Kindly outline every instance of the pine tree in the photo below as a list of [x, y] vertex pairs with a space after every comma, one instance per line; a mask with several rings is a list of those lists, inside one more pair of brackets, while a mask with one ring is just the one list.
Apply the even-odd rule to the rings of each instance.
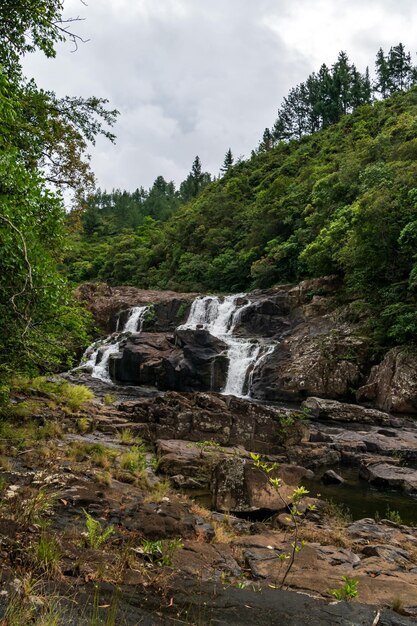
[[198, 155], [197, 155], [194, 160], [191, 171], [184, 182], [182, 182], [180, 186], [179, 195], [182, 202], [187, 202], [198, 195], [207, 184], [211, 182], [211, 175], [207, 172], [203, 172], [201, 161]]
[[407, 53], [403, 44], [399, 43], [398, 45], [391, 48], [388, 57], [388, 65], [391, 83], [392, 92], [403, 91], [409, 88], [411, 82], [412, 70], [411, 56], [409, 52]]
[[234, 162], [234, 158], [231, 149], [229, 148], [225, 155], [224, 160], [224, 162], [220, 170], [222, 174], [226, 174], [230, 169], [232, 166]]
[[341, 51], [338, 56], [337, 62], [334, 64], [332, 69], [333, 85], [332, 95], [334, 108], [334, 115], [338, 120], [341, 114], [346, 114], [352, 110], [351, 102], [352, 100], [352, 94], [353, 78], [356, 68], [352, 65], [350, 65], [347, 54], [343, 51]]
[[266, 152], [272, 149], [272, 148], [274, 144], [273, 136], [269, 128], [265, 128], [262, 139], [260, 143], [258, 148], [258, 152]]
[[378, 52], [376, 57], [375, 66], [376, 80], [374, 86], [375, 91], [381, 95], [383, 99], [387, 98], [391, 92], [391, 87], [390, 70], [387, 58], [386, 57], [382, 48], [380, 48]]

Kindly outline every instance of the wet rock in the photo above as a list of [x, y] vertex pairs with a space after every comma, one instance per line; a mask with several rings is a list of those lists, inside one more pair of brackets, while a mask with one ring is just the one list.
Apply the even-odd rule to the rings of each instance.
[[172, 329], [182, 322], [186, 314], [187, 309], [197, 295], [193, 293], [181, 293], [170, 291], [145, 290], [127, 286], [111, 287], [104, 283], [84, 283], [77, 288], [75, 293], [78, 299], [82, 301], [93, 315], [98, 326], [110, 332], [114, 331], [116, 327], [117, 314], [121, 311], [140, 305], [154, 305], [155, 330], [163, 330]]
[[356, 394], [359, 402], [371, 401], [380, 409], [397, 413], [417, 413], [417, 355], [409, 350], [400, 347], [391, 349], [380, 364], [372, 368], [367, 384], [361, 387]]
[[321, 479], [322, 483], [326, 485], [333, 484], [337, 484], [339, 485], [345, 483], [344, 479], [333, 470], [327, 470], [323, 475]]
[[413, 495], [417, 494], [417, 470], [410, 468], [393, 465], [386, 463], [366, 465], [362, 464], [360, 468], [360, 476], [372, 484], [379, 487], [398, 489], [405, 492]]
[[271, 296], [265, 295], [260, 301], [256, 301], [256, 295], [253, 304], [243, 309], [235, 328], [235, 333], [240, 336], [253, 337], [266, 337], [279, 339], [291, 329], [292, 321], [290, 316], [291, 308], [289, 304], [287, 292], [279, 292]]
[[174, 338], [160, 333], [142, 333], [138, 335], [134, 334], [122, 342], [119, 353], [111, 356], [109, 363], [109, 370], [111, 378], [117, 382], [146, 386], [154, 386], [163, 389], [168, 388], [175, 378], [175, 363], [181, 356], [179, 349], [175, 347]]
[[325, 399], [314, 397], [310, 397], [302, 403], [303, 408], [308, 409], [311, 419], [316, 419], [333, 421], [338, 422], [354, 422], [376, 424], [391, 425], [392, 419], [390, 415], [381, 411], [366, 408], [358, 405], [339, 402], [338, 401]]
[[195, 331], [185, 330], [177, 330], [175, 337], [165, 333], [150, 333], [144, 332], [139, 335], [133, 335], [122, 342], [119, 354], [110, 356], [110, 375], [117, 382], [148, 386], [152, 385], [162, 390], [175, 389], [182, 391], [192, 391], [197, 389], [218, 391], [224, 386], [227, 374], [228, 362], [225, 355], [226, 345], [203, 329]]

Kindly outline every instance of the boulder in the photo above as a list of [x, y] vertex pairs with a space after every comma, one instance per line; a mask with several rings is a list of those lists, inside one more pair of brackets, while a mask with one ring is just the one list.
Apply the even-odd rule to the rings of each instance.
[[157, 398], [144, 398], [120, 403], [118, 408], [131, 422], [144, 425], [142, 436], [153, 441], [160, 439], [180, 439], [197, 442], [214, 442], [223, 446], [242, 446], [247, 450], [264, 454], [276, 454], [282, 452], [286, 434], [293, 432], [293, 436], [300, 442], [305, 431], [294, 426], [293, 431], [283, 428], [280, 423], [280, 416], [284, 417], [286, 413], [273, 407], [262, 406], [236, 397], [212, 393], [180, 393], [171, 391]]
[[326, 485], [333, 484], [338, 485], [342, 484], [346, 481], [345, 480], [333, 470], [327, 470], [323, 475], [321, 479], [322, 483]]
[[394, 348], [387, 353], [383, 361], [372, 369], [367, 384], [358, 389], [357, 398], [359, 402], [372, 402], [378, 409], [399, 413], [417, 413], [417, 354], [402, 348]]
[[181, 351], [175, 346], [174, 337], [162, 333], [143, 333], [132, 335], [122, 342], [119, 353], [111, 356], [109, 362], [110, 377], [117, 382], [146, 386], [154, 386], [163, 390], [170, 387], [176, 377], [175, 364], [181, 357]]
[[[304, 467], [283, 465], [268, 474], [255, 466], [252, 462], [242, 458], [229, 458], [218, 463], [214, 470], [213, 481], [213, 503], [215, 508], [220, 511], [243, 512], [251, 512], [259, 510], [276, 511], [284, 511], [291, 501], [290, 499], [295, 487], [299, 485], [300, 481], [307, 473]], [[274, 487], [270, 482], [270, 478], [280, 478], [281, 484], [279, 488]]]
[[398, 466], [387, 463], [378, 463], [368, 465], [362, 464], [360, 467], [360, 476], [372, 484], [376, 486], [385, 488], [398, 489], [412, 495], [417, 494], [417, 470], [411, 468]]
[[392, 417], [388, 414], [374, 409], [369, 409], [358, 405], [339, 402], [338, 401], [323, 399], [316, 397], [310, 397], [302, 403], [303, 408], [308, 410], [311, 419], [339, 422], [353, 422], [373, 424], [391, 425], [393, 421]]
[[164, 333], [150, 333], [146, 332], [131, 335], [121, 343], [120, 352], [110, 357], [110, 376], [117, 382], [148, 386], [154, 386], [161, 390], [176, 389], [180, 391], [207, 390], [219, 391], [224, 385], [227, 374], [228, 361], [225, 354], [226, 346], [222, 341], [212, 336], [206, 330], [188, 331], [177, 331], [175, 336]]

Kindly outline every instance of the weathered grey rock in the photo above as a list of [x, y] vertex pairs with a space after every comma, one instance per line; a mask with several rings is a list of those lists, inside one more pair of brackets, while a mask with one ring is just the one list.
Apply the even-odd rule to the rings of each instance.
[[301, 464], [307, 468], [313, 469], [324, 466], [333, 465], [340, 463], [342, 456], [339, 451], [326, 445], [319, 445], [316, 443], [309, 443], [311, 442], [292, 447], [287, 450], [288, 459], [292, 462]]
[[373, 424], [391, 425], [393, 419], [389, 414], [373, 409], [369, 409], [358, 405], [339, 402], [332, 400], [323, 399], [315, 397], [310, 397], [302, 403], [303, 408], [308, 409], [309, 413], [311, 419], [327, 420], [337, 422], [355, 422]]
[[407, 565], [413, 560], [408, 552], [398, 547], [383, 545], [373, 545], [371, 546], [365, 546], [362, 550], [362, 554], [368, 557], [378, 557], [379, 559], [387, 561], [393, 563], [397, 563], [402, 566]]
[[[345, 428], [339, 425], [336, 427], [325, 424], [311, 424], [311, 430], [310, 443], [303, 445], [310, 449], [314, 442], [318, 441], [317, 450], [324, 450], [328, 449], [340, 452], [344, 460], [356, 457], [359, 461], [362, 457], [377, 456], [390, 457], [392, 462], [402, 459], [417, 460], [417, 429], [404, 426], [395, 431], [364, 425], [360, 430]], [[317, 431], [313, 430], [316, 425]]]
[[[154, 441], [158, 439], [182, 439], [195, 442], [212, 441], [224, 446], [241, 446], [250, 451], [266, 454], [278, 454], [284, 450], [281, 442], [285, 442], [289, 434], [280, 424], [280, 410], [270, 407], [262, 406], [239, 398], [212, 393], [196, 393], [184, 394], [176, 392], [168, 392], [162, 396], [155, 398], [145, 398], [121, 403], [118, 410], [131, 421], [143, 424], [142, 437]], [[300, 442], [304, 435], [304, 429], [295, 424], [291, 436], [294, 442]]]
[[[351, 388], [357, 386], [362, 378], [362, 371], [366, 361], [367, 342], [354, 334], [351, 326], [338, 326], [330, 315], [300, 321], [281, 341], [278, 348], [261, 363], [253, 378], [252, 395], [258, 399], [296, 401], [312, 395], [343, 399], [349, 396]], [[354, 359], [349, 355], [356, 355]]]
[[417, 494], [417, 470], [410, 468], [393, 465], [385, 463], [367, 465], [361, 465], [360, 470], [360, 476], [372, 484], [381, 487], [395, 488], [410, 494]]
[[417, 353], [403, 348], [394, 348], [387, 353], [383, 361], [372, 369], [367, 383], [358, 390], [357, 396], [359, 402], [369, 401], [382, 410], [400, 413], [417, 413]]
[[131, 307], [145, 305], [153, 306], [154, 312], [154, 330], [173, 330], [178, 324], [182, 323], [189, 307], [194, 299], [199, 294], [191, 293], [181, 293], [169, 291], [144, 290], [129, 286], [111, 287], [104, 283], [84, 283], [77, 288], [75, 293], [78, 299], [82, 301], [93, 315], [98, 326], [104, 330], [111, 332], [115, 330], [119, 312], [130, 309]]
[[[213, 502], [216, 509], [221, 511], [242, 512], [250, 512], [263, 509], [273, 511], [285, 510], [295, 487], [299, 484], [301, 479], [306, 475], [306, 469], [298, 466], [281, 465], [279, 469], [267, 474], [245, 459], [239, 458], [232, 458], [221, 461], [214, 469], [213, 482]], [[270, 478], [281, 478], [281, 484], [278, 489], [270, 484]]]

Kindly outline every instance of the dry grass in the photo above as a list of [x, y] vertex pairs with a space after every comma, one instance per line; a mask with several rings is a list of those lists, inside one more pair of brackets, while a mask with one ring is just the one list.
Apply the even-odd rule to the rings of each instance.
[[8, 457], [1, 455], [0, 456], [0, 469], [3, 471], [11, 471], [12, 467], [12, 465]]
[[170, 492], [171, 488], [171, 484], [169, 480], [165, 480], [156, 483], [150, 486], [150, 490], [148, 494], [147, 494], [145, 498], [145, 502], [152, 502], [157, 503], [162, 501], [162, 499], [168, 496]]
[[354, 544], [351, 538], [347, 534], [343, 528], [333, 528], [325, 527], [321, 528], [309, 523], [307, 524], [302, 524], [299, 529], [299, 539], [311, 543], [318, 543], [321, 545], [335, 545], [339, 547], [351, 549]]

